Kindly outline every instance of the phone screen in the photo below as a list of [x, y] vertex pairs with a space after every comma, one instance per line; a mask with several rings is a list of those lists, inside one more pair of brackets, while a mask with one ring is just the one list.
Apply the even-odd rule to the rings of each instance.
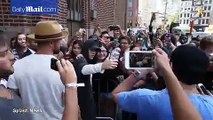
[[154, 67], [154, 55], [151, 53], [145, 53], [135, 52], [135, 53], [133, 52], [128, 53], [130, 54], [129, 57], [130, 58], [129, 61], [129, 67], [132, 68], [150, 68]]

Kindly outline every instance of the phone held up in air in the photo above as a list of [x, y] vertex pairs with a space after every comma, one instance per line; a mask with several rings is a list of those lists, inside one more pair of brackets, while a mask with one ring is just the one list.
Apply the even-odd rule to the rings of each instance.
[[170, 43], [171, 41], [171, 35], [172, 34], [168, 33], [164, 36], [166, 37], [164, 38], [167, 43]]
[[153, 69], [155, 66], [155, 57], [153, 53], [151, 52], [153, 51], [128, 51], [126, 52], [125, 53], [125, 68], [128, 69], [134, 69], [132, 70], [139, 69]]
[[205, 86], [201, 83], [200, 82], [197, 86], [197, 90], [202, 94], [213, 96], [211, 92], [206, 89]]
[[54, 71], [58, 71], [58, 69], [56, 63], [58, 60], [54, 58], [51, 58], [51, 64], [50, 65], [51, 69], [56, 70]]

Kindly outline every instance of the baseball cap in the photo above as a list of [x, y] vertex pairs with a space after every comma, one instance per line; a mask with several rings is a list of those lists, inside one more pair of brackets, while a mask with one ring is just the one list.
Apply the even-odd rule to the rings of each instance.
[[206, 54], [201, 50], [200, 49], [193, 46], [187, 45], [183, 45], [176, 48], [171, 55], [171, 59], [170, 60], [172, 64], [173, 70], [176, 75], [180, 81], [189, 85], [196, 84], [201, 82], [204, 80], [207, 69], [209, 62], [209, 60]]

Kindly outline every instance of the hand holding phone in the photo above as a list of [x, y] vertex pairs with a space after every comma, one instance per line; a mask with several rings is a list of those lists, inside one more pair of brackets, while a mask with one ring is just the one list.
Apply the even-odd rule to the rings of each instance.
[[113, 25], [109, 25], [109, 27], [108, 27], [110, 31], [113, 31], [114, 30], [114, 26]]
[[211, 92], [207, 90], [203, 84], [199, 83], [197, 86], [197, 88], [200, 93], [200, 94], [213, 96]]
[[54, 58], [51, 58], [51, 66], [50, 64], [51, 69], [56, 70], [54, 71], [58, 71], [58, 69], [56, 63], [58, 60]]
[[110, 31], [119, 30], [120, 28], [120, 26], [116, 25], [118, 26], [110, 25], [109, 28]]
[[169, 33], [167, 33], [164, 38], [166, 43], [170, 43], [171, 42], [171, 38], [173, 36]]
[[128, 69], [135, 69], [133, 70], [140, 69], [153, 69], [155, 65], [154, 66], [155, 61], [155, 57], [153, 53], [151, 52], [153, 51], [128, 51], [126, 52], [125, 53], [125, 68]]

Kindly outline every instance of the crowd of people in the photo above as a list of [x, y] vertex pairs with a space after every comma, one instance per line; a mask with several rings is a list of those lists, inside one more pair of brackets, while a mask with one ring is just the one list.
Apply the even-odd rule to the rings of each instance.
[[[0, 36], [0, 120], [11, 120], [15, 119], [20, 120], [56, 120], [60, 119], [67, 120], [89, 120], [102, 119], [109, 120], [113, 119], [118, 120], [144, 120], [148, 119], [155, 120], [169, 120], [174, 119], [178, 120], [182, 119], [187, 120], [213, 120], [213, 36], [207, 36], [201, 39], [195, 38], [187, 42], [182, 35], [175, 34], [170, 31], [159, 27], [156, 31], [150, 30], [142, 29], [135, 33], [130, 30], [124, 33], [119, 25], [111, 26], [105, 29], [96, 26], [92, 35], [87, 35], [84, 29], [79, 30], [70, 40], [67, 40], [69, 33], [61, 27], [57, 21], [41, 21], [36, 24], [35, 29], [35, 33], [29, 34], [23, 33], [19, 33], [10, 40], [7, 32], [1, 31]], [[125, 68], [125, 51], [151, 51], [155, 59], [155, 65], [150, 69], [129, 69]], [[56, 64], [52, 59], [57, 60]]]

